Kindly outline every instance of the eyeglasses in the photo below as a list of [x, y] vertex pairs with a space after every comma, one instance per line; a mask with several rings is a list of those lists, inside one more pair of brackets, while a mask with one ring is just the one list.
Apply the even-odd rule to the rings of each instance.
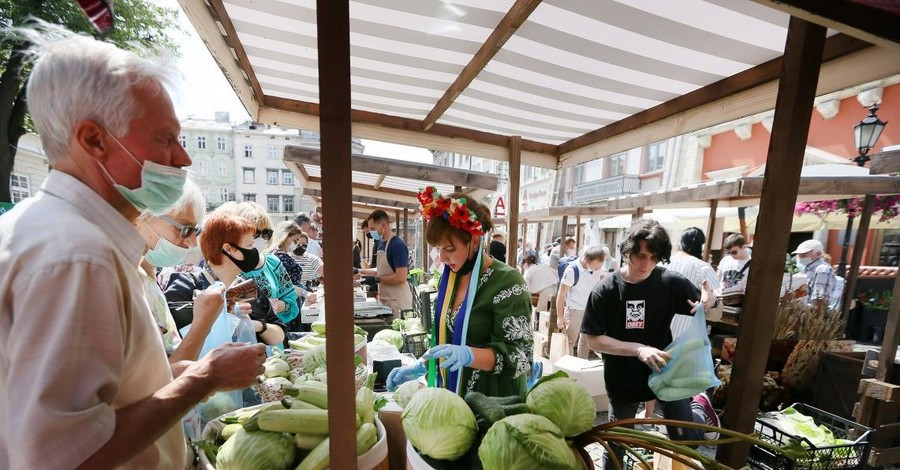
[[196, 226], [190, 226], [181, 224], [165, 216], [159, 215], [158, 218], [168, 223], [178, 229], [180, 232], [179, 234], [180, 238], [185, 239], [189, 238], [193, 234], [199, 236], [202, 231], [202, 227]]
[[259, 230], [256, 231], [253, 237], [254, 239], [262, 237], [263, 239], [268, 241], [272, 236], [274, 231], [270, 229], [266, 229], [261, 231]]

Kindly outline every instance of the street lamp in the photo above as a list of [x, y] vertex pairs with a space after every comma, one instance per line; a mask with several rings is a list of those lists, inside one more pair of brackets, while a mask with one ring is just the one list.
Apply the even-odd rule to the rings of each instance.
[[875, 145], [887, 123], [879, 119], [876, 113], [879, 108], [877, 102], [869, 108], [870, 114], [854, 126], [854, 134], [856, 147], [858, 148], [859, 155], [851, 160], [855, 161], [861, 168], [870, 158], [867, 154]]

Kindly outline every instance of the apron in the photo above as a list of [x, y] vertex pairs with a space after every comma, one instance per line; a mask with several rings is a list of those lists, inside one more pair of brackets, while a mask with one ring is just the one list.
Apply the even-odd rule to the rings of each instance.
[[[386, 306], [391, 308], [395, 314], [402, 310], [412, 308], [412, 294], [408, 282], [395, 285], [390, 285], [383, 283], [379, 283], [378, 289], [379, 295], [379, 300]], [[386, 250], [387, 245], [384, 250], [379, 250], [376, 255], [377, 263], [377, 267], [376, 272], [379, 277], [389, 275], [395, 272], [388, 262]]]

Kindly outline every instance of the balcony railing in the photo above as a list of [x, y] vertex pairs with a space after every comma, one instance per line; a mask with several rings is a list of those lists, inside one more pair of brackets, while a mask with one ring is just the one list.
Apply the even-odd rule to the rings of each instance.
[[603, 179], [584, 183], [575, 186], [573, 196], [573, 204], [583, 204], [611, 197], [637, 193], [640, 191], [640, 178], [636, 175], [619, 175]]

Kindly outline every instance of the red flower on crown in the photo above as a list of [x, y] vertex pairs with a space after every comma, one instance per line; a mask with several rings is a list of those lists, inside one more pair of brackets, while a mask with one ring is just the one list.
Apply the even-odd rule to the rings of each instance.
[[448, 197], [442, 197], [435, 187], [429, 186], [422, 190], [417, 194], [417, 198], [422, 206], [421, 213], [426, 220], [431, 220], [437, 217], [441, 217], [447, 220], [453, 227], [467, 232], [474, 236], [479, 236], [485, 233], [481, 224], [477, 219], [476, 213], [467, 207], [465, 198], [456, 199]]

